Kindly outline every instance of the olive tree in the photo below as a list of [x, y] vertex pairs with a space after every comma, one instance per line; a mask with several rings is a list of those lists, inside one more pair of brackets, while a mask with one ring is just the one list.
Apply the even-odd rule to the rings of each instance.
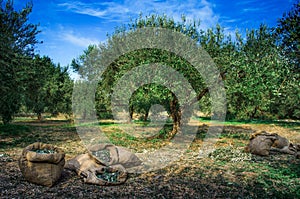
[[33, 55], [34, 47], [38, 42], [35, 36], [40, 32], [35, 24], [28, 23], [28, 17], [32, 10], [32, 4], [27, 4], [24, 8], [19, 11], [16, 11], [13, 6], [13, 1], [9, 0], [6, 1], [0, 0], [0, 36], [1, 34], [0, 41], [0, 90], [1, 94], [0, 105], [0, 113], [3, 123], [8, 123], [12, 120], [14, 115], [20, 108], [22, 101], [22, 96], [24, 89], [24, 82], [27, 76], [26, 69]]

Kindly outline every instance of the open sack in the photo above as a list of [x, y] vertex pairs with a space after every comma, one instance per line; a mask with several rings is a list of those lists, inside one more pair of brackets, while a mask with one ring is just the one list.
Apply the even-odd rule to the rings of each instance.
[[50, 187], [54, 185], [57, 180], [59, 179], [64, 168], [65, 160], [65, 155], [64, 151], [50, 144], [46, 144], [38, 142], [36, 142], [24, 148], [20, 158], [19, 159], [19, 167], [22, 173], [26, 180], [33, 183]]
[[111, 144], [100, 144], [89, 147], [89, 153], [79, 155], [71, 159], [66, 163], [65, 168], [71, 170], [75, 171], [79, 176], [83, 177], [85, 183], [95, 184], [100, 185], [116, 185], [124, 183], [126, 181], [128, 173], [127, 174], [126, 168], [129, 168], [137, 166], [141, 164], [141, 162], [135, 154], [122, 147], [115, 146]]

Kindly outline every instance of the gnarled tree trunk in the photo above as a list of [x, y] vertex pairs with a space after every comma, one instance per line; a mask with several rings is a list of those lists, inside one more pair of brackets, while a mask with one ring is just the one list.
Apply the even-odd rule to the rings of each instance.
[[172, 100], [170, 102], [170, 106], [171, 116], [173, 120], [173, 128], [171, 134], [173, 136], [178, 132], [180, 131], [181, 121], [181, 111], [179, 107], [179, 103], [177, 98], [173, 92], [172, 95]]
[[190, 108], [185, 106], [191, 106], [195, 103], [199, 103], [197, 102], [203, 98], [209, 91], [209, 89], [207, 88], [205, 88], [188, 104], [182, 105], [181, 104], [182, 108], [179, 107], [179, 102], [176, 96], [172, 92], [172, 99], [170, 102], [170, 106], [171, 116], [173, 120], [173, 128], [171, 133], [173, 137], [176, 133], [180, 132], [180, 128], [183, 122], [188, 122], [186, 121], [182, 121], [182, 116], [184, 112], [184, 111], [189, 109]]

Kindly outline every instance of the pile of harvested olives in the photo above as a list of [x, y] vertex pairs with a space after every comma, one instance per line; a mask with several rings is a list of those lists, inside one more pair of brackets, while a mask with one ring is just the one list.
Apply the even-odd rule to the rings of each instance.
[[105, 149], [97, 151], [92, 151], [92, 155], [96, 156], [98, 159], [104, 162], [110, 162], [111, 158], [110, 157], [110, 151]]
[[41, 154], [52, 154], [56, 153], [56, 151], [49, 149], [36, 149], [31, 151]]
[[115, 172], [110, 172], [110, 170], [106, 168], [104, 168], [103, 171], [103, 173], [97, 173], [97, 178], [101, 179], [108, 182], [118, 182], [118, 177], [120, 174], [120, 172], [119, 171]]

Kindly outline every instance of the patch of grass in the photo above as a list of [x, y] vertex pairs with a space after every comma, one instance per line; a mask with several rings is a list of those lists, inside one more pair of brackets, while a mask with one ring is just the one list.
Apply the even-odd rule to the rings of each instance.
[[137, 139], [137, 138], [126, 133], [116, 132], [114, 133], [113, 134], [112, 132], [111, 137], [118, 139], [122, 139], [130, 141], [136, 141]]
[[167, 139], [171, 138], [170, 135], [171, 137], [170, 133], [172, 131], [173, 127], [173, 125], [171, 124], [165, 124], [164, 126], [159, 132], [157, 137], [161, 139]]
[[293, 156], [285, 155], [278, 157], [278, 155], [263, 157], [252, 155], [252, 158], [249, 162], [249, 160], [233, 164], [226, 164], [227, 170], [234, 171], [236, 177], [241, 178], [238, 180], [243, 182], [246, 189], [255, 194], [255, 198], [300, 198], [300, 180], [299, 182], [300, 173], [299, 160], [295, 160]]
[[225, 162], [238, 162], [247, 161], [251, 160], [252, 155], [248, 153], [245, 153], [240, 149], [235, 148], [231, 147], [221, 147], [219, 148], [218, 148], [211, 153], [210, 152], [209, 157], [213, 159], [213, 160]]
[[102, 126], [115, 126], [116, 124], [114, 122], [110, 121], [100, 121], [99, 125]]
[[72, 135], [74, 138], [74, 132], [76, 136], [75, 126], [71, 124], [66, 121], [59, 121], [56, 120], [52, 121], [45, 121], [41, 122], [35, 121], [26, 122], [22, 121], [23, 122], [17, 122], [7, 125], [0, 125], [0, 149], [5, 150], [11, 148], [23, 148], [32, 143], [37, 142], [51, 143], [56, 144], [60, 142], [64, 142], [70, 139], [68, 136]]
[[9, 125], [0, 125], [0, 136], [3, 137], [12, 136], [16, 136], [24, 134], [31, 132], [31, 128], [27, 126], [23, 125], [7, 124]]
[[297, 166], [298, 168], [296, 171], [288, 167], [279, 167], [275, 168], [268, 165], [262, 165], [260, 166], [266, 169], [258, 176], [257, 181], [257, 185], [255, 186], [260, 186], [265, 190], [267, 194], [271, 194], [274, 195], [274, 198], [300, 198], [300, 183], [298, 179], [299, 179], [299, 166]]
[[195, 140], [196, 139], [200, 140], [204, 140], [205, 136], [206, 138], [207, 131], [206, 131], [202, 129], [198, 129], [196, 136]]
[[[300, 121], [288, 120], [267, 120], [254, 119], [250, 120], [228, 120], [221, 124], [227, 125], [231, 125], [233, 126], [237, 125], [250, 124], [260, 124], [275, 125], [280, 126], [285, 128], [289, 128], [297, 130], [300, 130], [299, 128], [300, 126]], [[202, 122], [210, 122], [212, 121], [210, 117], [198, 117], [198, 120]]]
[[148, 119], [147, 121], [141, 120], [133, 120], [134, 123], [139, 125], [142, 126], [146, 126], [150, 124], [150, 122]]
[[24, 125], [20, 125], [10, 124], [8, 125], [0, 125], [0, 148], [5, 148], [3, 149], [10, 147], [14, 147], [22, 143], [27, 143], [31, 141], [34, 136], [32, 134], [31, 136], [32, 128]]
[[229, 138], [241, 140], [249, 140], [250, 136], [250, 134], [249, 133], [237, 132], [227, 132], [225, 131], [224, 133], [220, 133], [222, 134], [218, 137], [223, 138]]
[[36, 119], [38, 118], [28, 117], [15, 117], [14, 120], [14, 122], [30, 122], [38, 120]]
[[162, 141], [161, 140], [156, 138], [152, 139], [148, 142], [154, 143], [158, 143]]
[[115, 132], [114, 132], [107, 134], [109, 138], [113, 144], [125, 147], [128, 147], [134, 144], [137, 140], [135, 137], [123, 132], [122, 131], [118, 129], [114, 129]]

